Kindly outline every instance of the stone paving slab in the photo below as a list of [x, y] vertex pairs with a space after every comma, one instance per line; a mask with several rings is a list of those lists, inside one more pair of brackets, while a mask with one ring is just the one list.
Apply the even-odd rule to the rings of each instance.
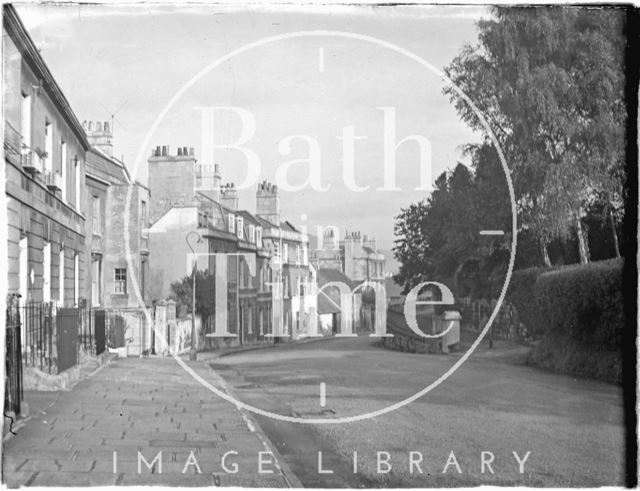
[[[182, 486], [300, 487], [300, 483], [288, 468], [275, 448], [257, 426], [250, 428], [240, 410], [209, 391], [194, 380], [171, 358], [125, 358], [110, 364], [90, 378], [80, 381], [71, 391], [60, 394], [55, 403], [27, 421], [17, 434], [6, 437], [3, 443], [3, 481], [8, 487], [33, 486], [160, 485]], [[190, 363], [191, 367], [217, 387], [224, 389], [223, 382], [203, 361]], [[259, 461], [261, 454], [264, 462], [261, 469]]]

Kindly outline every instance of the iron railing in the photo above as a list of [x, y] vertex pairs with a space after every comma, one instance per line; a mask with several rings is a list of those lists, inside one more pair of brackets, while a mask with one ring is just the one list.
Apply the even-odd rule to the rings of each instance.
[[[48, 373], [53, 374], [60, 372], [59, 361], [60, 350], [64, 350], [65, 356], [63, 366], [69, 366], [72, 354], [75, 353], [74, 361], [80, 359], [80, 350], [88, 355], [95, 356], [101, 354], [105, 349], [105, 325], [96, 326], [95, 319], [96, 309], [91, 309], [85, 299], [80, 299], [78, 308], [56, 308], [55, 303], [30, 302], [18, 307], [23, 337], [22, 348], [22, 361], [25, 366], [31, 366]], [[60, 331], [62, 321], [65, 326], [65, 333]], [[73, 335], [68, 331], [73, 324]], [[64, 312], [64, 319], [60, 316]]]
[[24, 365], [35, 367], [48, 373], [57, 373], [57, 354], [56, 323], [55, 318], [56, 310], [52, 302], [28, 302], [19, 308], [22, 322], [22, 332], [24, 336], [24, 341], [22, 347]]
[[[520, 320], [517, 310], [514, 305], [505, 300], [496, 315], [489, 332], [489, 339], [498, 339], [515, 341], [520, 342], [528, 342], [537, 339], [537, 335], [531, 332]], [[470, 314], [472, 326], [478, 330], [484, 328], [496, 306], [496, 300], [479, 299], [471, 301], [462, 312], [464, 317], [465, 311]]]
[[94, 355], [98, 354], [97, 352], [95, 340], [95, 331], [94, 310], [89, 307], [86, 299], [83, 298], [78, 301], [78, 344], [87, 354]]
[[6, 321], [5, 346], [6, 351], [5, 362], [5, 399], [4, 412], [12, 412], [15, 416], [19, 416], [21, 412], [21, 403], [23, 399], [23, 377], [21, 345], [21, 323], [19, 305], [19, 296], [15, 295], [9, 295], [7, 300]]

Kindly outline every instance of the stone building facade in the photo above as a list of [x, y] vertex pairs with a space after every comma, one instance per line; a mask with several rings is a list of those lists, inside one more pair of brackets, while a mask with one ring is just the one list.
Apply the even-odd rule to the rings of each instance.
[[385, 279], [385, 256], [378, 250], [375, 238], [364, 236], [358, 231], [347, 232], [342, 240], [337, 240], [337, 230], [329, 228], [324, 231], [322, 239], [311, 251], [311, 262], [319, 269], [333, 269], [338, 270], [345, 274], [348, 278], [357, 283], [368, 281], [383, 283]]
[[[149, 256], [148, 235], [150, 196], [149, 189], [131, 178], [123, 162], [112, 156], [112, 133], [108, 122], [83, 122], [84, 129], [93, 148], [87, 153], [85, 207], [87, 211], [86, 234], [88, 238], [87, 257], [91, 259], [85, 293], [93, 307], [118, 308], [144, 307], [147, 303], [149, 279]], [[128, 224], [130, 262], [127, 262], [127, 249], [125, 245], [125, 218]], [[127, 205], [127, 194], [130, 194], [128, 212]], [[135, 287], [139, 290], [140, 297], [134, 292]], [[140, 301], [142, 297], [144, 305]]]
[[[198, 244], [195, 234], [190, 242], [196, 253], [202, 254], [198, 261], [198, 269], [207, 271], [216, 278], [214, 314], [204, 326], [209, 344], [215, 346], [266, 341], [273, 335], [295, 337], [317, 326], [315, 308], [315, 279], [308, 262], [308, 238], [280, 217], [279, 198], [276, 187], [265, 183], [260, 184], [256, 195], [256, 215], [240, 208], [237, 188], [231, 183], [223, 184], [219, 165], [199, 165], [192, 149], [183, 147], [173, 156], [167, 145], [155, 149], [149, 159], [149, 184], [152, 198], [150, 237], [152, 298], [159, 301], [171, 295], [171, 283], [182, 279], [190, 273], [189, 248], [185, 239], [189, 232], [196, 231], [201, 239]], [[227, 257], [215, 256], [226, 252]], [[274, 257], [278, 264], [274, 270]]]
[[3, 5], [4, 103], [5, 128], [4, 137], [8, 230], [8, 292], [20, 294], [22, 303], [28, 300], [52, 302], [65, 306], [76, 305], [84, 289], [87, 265], [86, 248], [86, 227], [83, 206], [83, 196], [85, 185], [85, 156], [89, 148], [89, 143], [80, 124], [37, 49], [11, 5]]
[[279, 192], [276, 185], [264, 181], [259, 183], [256, 195], [256, 216], [262, 225], [264, 246], [279, 267], [273, 270], [274, 281], [278, 286], [274, 292], [273, 305], [273, 322], [281, 327], [283, 332], [294, 339], [307, 335], [314, 335], [318, 333], [317, 304], [316, 290], [317, 284], [316, 271], [309, 261], [309, 236], [281, 217]]

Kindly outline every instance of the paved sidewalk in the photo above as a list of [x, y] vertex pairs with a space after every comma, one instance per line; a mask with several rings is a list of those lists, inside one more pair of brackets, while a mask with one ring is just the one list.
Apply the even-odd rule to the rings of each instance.
[[[127, 358], [110, 364], [90, 378], [79, 382], [72, 391], [63, 393], [52, 406], [29, 421], [17, 433], [4, 441], [3, 458], [3, 481], [8, 487], [29, 486], [143, 485], [147, 484], [191, 486], [300, 487], [299, 483], [252, 418], [203, 387], [170, 358]], [[188, 364], [216, 387], [224, 388], [221, 378], [200, 361]], [[140, 458], [140, 454], [150, 464], [151, 470]], [[114, 451], [118, 457], [114, 470]], [[263, 461], [261, 474], [259, 467], [260, 457]]]

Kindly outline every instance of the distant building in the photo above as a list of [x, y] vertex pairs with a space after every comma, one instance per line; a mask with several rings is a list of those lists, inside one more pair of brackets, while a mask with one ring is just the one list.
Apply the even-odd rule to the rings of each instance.
[[[232, 183], [222, 185], [219, 165], [199, 165], [192, 149], [181, 147], [174, 156], [166, 145], [155, 149], [149, 159], [149, 185], [151, 193], [149, 243], [152, 260], [150, 264], [151, 299], [163, 300], [172, 294], [171, 284], [184, 278], [190, 271], [188, 261], [190, 250], [185, 238], [189, 232], [197, 231], [202, 240], [198, 244], [194, 233], [190, 242], [196, 253], [210, 254], [198, 260], [198, 270], [206, 270], [217, 278], [223, 278], [221, 267], [226, 271], [226, 288], [215, 291], [215, 312], [205, 329], [209, 335], [224, 330], [237, 336], [223, 341], [217, 338], [209, 338], [214, 345], [261, 341], [274, 332], [295, 336], [316, 328], [315, 279], [308, 262], [307, 237], [289, 223], [280, 219], [279, 198], [275, 186], [260, 185], [256, 196], [258, 213], [254, 214], [240, 208], [237, 190]], [[232, 253], [221, 264], [215, 253]], [[226, 310], [226, 322], [218, 313]]]
[[[256, 195], [256, 214], [263, 229], [263, 237], [264, 245], [281, 268], [273, 272], [277, 276], [272, 280], [282, 287], [274, 299], [274, 323], [282, 323], [286, 333], [295, 338], [305, 334], [316, 332], [317, 325], [316, 284], [317, 280], [315, 270], [309, 263], [308, 235], [296, 229], [289, 221], [282, 219], [280, 209], [280, 198], [277, 186], [266, 181], [259, 183]], [[281, 301], [277, 298], [281, 292]]]
[[341, 272], [335, 269], [318, 269], [317, 274], [318, 289], [317, 302], [317, 307], [320, 330], [322, 334], [333, 334], [358, 332], [361, 322], [362, 292], [355, 289], [357, 285]]
[[385, 278], [385, 256], [378, 250], [375, 238], [361, 236], [360, 232], [347, 232], [342, 240], [338, 240], [335, 229], [328, 228], [316, 246], [311, 252], [311, 262], [319, 269], [334, 269], [342, 272], [350, 279], [357, 283], [368, 281], [383, 282]]
[[7, 230], [8, 252], [8, 292], [21, 294], [21, 301], [54, 302], [62, 306], [73, 306], [77, 304], [85, 288], [87, 263], [85, 213], [83, 209], [83, 198], [85, 186], [85, 158], [89, 143], [81, 126], [56, 82], [12, 6], [7, 4], [3, 8], [4, 109], [4, 157], [5, 161], [8, 226]]
[[[91, 150], [87, 153], [86, 182], [87, 237], [91, 238], [87, 245], [87, 256], [90, 260], [86, 296], [94, 307], [142, 307], [138, 296], [134, 294], [134, 280], [146, 305], [148, 296], [148, 279], [149, 257], [148, 236], [150, 195], [149, 189], [138, 182], [133, 181], [124, 164], [112, 155], [112, 130], [107, 122], [83, 122], [83, 127], [92, 146]], [[130, 265], [127, 261], [127, 250], [125, 246], [125, 219], [127, 208], [126, 200], [129, 193], [128, 224]]]

